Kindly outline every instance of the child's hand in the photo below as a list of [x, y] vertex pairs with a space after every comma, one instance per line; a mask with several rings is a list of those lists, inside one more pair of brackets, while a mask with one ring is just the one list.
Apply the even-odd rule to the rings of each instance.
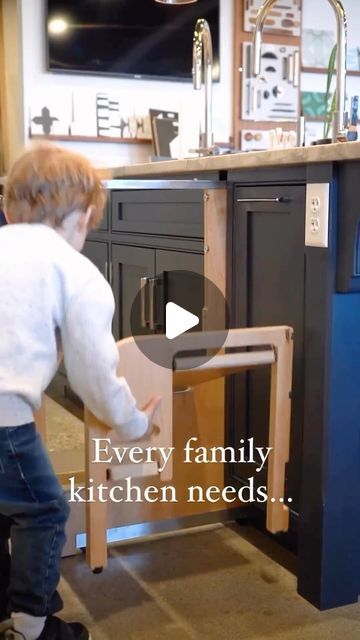
[[153, 423], [153, 417], [160, 404], [161, 400], [161, 396], [154, 396], [143, 406], [141, 410], [145, 413], [148, 419], [149, 425], [148, 430], [145, 435], [146, 438], [156, 435], [160, 432], [159, 427]]

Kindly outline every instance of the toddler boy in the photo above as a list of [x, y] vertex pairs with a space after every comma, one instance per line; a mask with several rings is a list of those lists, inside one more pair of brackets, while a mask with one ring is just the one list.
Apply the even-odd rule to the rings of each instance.
[[57, 591], [61, 552], [65, 541], [64, 528], [69, 512], [68, 504], [35, 428], [33, 415], [40, 405], [42, 395], [56, 372], [60, 343], [70, 385], [96, 416], [118, 431], [124, 440], [138, 439], [151, 432], [151, 418], [160, 398], [152, 398], [140, 412], [125, 380], [117, 376], [118, 353], [111, 329], [115, 301], [110, 286], [95, 266], [80, 253], [88, 232], [100, 222], [106, 197], [99, 177], [87, 159], [61, 148], [46, 146], [26, 151], [14, 164], [7, 179], [5, 194], [5, 215], [9, 224], [0, 229], [0, 619], [11, 616], [11, 628], [3, 632], [0, 637], [17, 640], [89, 640], [89, 632], [79, 623], [67, 624], [53, 615], [63, 607]]

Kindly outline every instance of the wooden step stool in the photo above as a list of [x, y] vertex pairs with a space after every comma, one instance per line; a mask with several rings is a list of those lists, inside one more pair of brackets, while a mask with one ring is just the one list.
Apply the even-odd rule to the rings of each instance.
[[[162, 401], [154, 420], [161, 430], [151, 440], [131, 443], [141, 447], [173, 447], [173, 394], [175, 389], [187, 389], [217, 379], [261, 366], [271, 366], [271, 382], [268, 445], [272, 450], [268, 460], [267, 493], [276, 500], [267, 502], [266, 528], [273, 533], [288, 530], [289, 518], [288, 507], [278, 499], [284, 497], [285, 485], [285, 466], [289, 457], [293, 342], [293, 332], [289, 326], [274, 327], [235, 329], [230, 329], [224, 344], [224, 331], [187, 333], [171, 341], [163, 335], [137, 337], [137, 342], [146, 344], [146, 351], [162, 352], [162, 362], [167, 362], [168, 368], [160, 366], [144, 355], [133, 338], [125, 338], [118, 343], [119, 355], [119, 365], [118, 374], [126, 378], [139, 406], [143, 405], [152, 395], [161, 395]], [[158, 477], [160, 482], [168, 483], [172, 478], [172, 457], [160, 474], [157, 463], [135, 464], [125, 460], [120, 466], [102, 463], [94, 463], [94, 438], [111, 438], [111, 445], [121, 445], [118, 435], [95, 417], [89, 410], [85, 408], [85, 486], [91, 478], [94, 486], [130, 477], [143, 478]], [[109, 504], [98, 501], [86, 503], [86, 555], [88, 564], [96, 573], [107, 565], [107, 537]], [[42, 410], [37, 417], [37, 426], [46, 442], [46, 422]], [[204, 360], [203, 356], [186, 356], [186, 352], [195, 352], [201, 350], [218, 353]], [[121, 504], [116, 507], [121, 514]], [[227, 444], [217, 441], [218, 446]]]
[[[271, 381], [269, 435], [269, 447], [273, 448], [269, 458], [267, 491], [276, 501], [267, 503], [267, 527], [270, 532], [275, 533], [288, 530], [289, 514], [287, 506], [278, 500], [284, 497], [285, 483], [285, 466], [289, 457], [292, 369], [293, 344], [291, 327], [266, 327], [249, 329], [233, 329], [229, 331], [225, 343], [222, 344], [224, 332], [187, 333], [170, 342], [164, 335], [136, 338], [147, 343], [147, 354], [152, 347], [156, 353], [162, 350], [162, 361], [167, 361], [168, 369], [160, 366], [143, 355], [132, 337], [119, 341], [119, 375], [125, 376], [137, 400], [138, 406], [142, 406], [152, 395], [161, 395], [162, 401], [154, 422], [161, 428], [159, 434], [152, 437], [150, 442], [140, 442], [140, 446], [171, 447], [173, 442], [173, 388], [180, 385], [194, 386], [213, 379], [233, 374], [246, 369], [271, 365]], [[86, 409], [85, 414], [86, 442], [86, 464], [85, 471], [87, 480], [93, 479], [95, 485], [131, 476], [152, 476], [160, 473], [152, 463], [125, 465], [110, 466], [104, 463], [94, 463], [94, 438], [110, 438], [115, 445], [119, 438]], [[87, 561], [92, 569], [97, 570], [107, 565], [107, 503], [94, 502], [86, 504]], [[177, 353], [193, 352], [201, 349], [212, 350], [222, 349], [220, 353], [204, 361], [204, 357], [177, 357]], [[172, 479], [172, 466], [170, 460], [160, 475], [163, 483]], [[242, 348], [241, 352], [224, 352]]]

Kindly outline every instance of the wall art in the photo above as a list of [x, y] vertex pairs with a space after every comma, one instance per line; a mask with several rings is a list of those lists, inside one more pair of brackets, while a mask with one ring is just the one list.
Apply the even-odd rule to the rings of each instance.
[[261, 67], [259, 78], [254, 78], [251, 73], [251, 51], [252, 45], [244, 42], [243, 47], [242, 103], [242, 119], [269, 120], [273, 121], [282, 120], [291, 120], [296, 119], [299, 113], [299, 93], [300, 59], [298, 47], [281, 45], [264, 44], [262, 48]]
[[[301, 26], [301, 0], [280, 0], [274, 4], [269, 14], [264, 27], [264, 33], [283, 34], [294, 36], [300, 36]], [[244, 31], [252, 31], [256, 21], [256, 17], [259, 9], [263, 3], [263, 0], [245, 0], [244, 7]]]

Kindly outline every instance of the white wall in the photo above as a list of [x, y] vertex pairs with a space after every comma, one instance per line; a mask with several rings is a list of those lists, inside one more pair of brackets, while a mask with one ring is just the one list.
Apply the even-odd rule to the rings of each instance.
[[10, 165], [18, 155], [22, 148], [24, 140], [23, 131], [23, 108], [21, 42], [19, 35], [21, 25], [18, 8], [16, 0], [3, 0], [2, 4], [3, 16], [3, 31], [2, 36], [4, 40], [4, 61], [6, 92], [6, 113], [8, 148], [8, 159]]
[[[303, 0], [302, 18], [303, 28], [316, 29], [333, 30], [335, 35], [336, 29], [336, 20], [334, 11], [328, 0]], [[360, 35], [359, 31], [360, 17], [360, 4], [359, 0], [341, 0], [347, 15], [348, 25], [348, 42], [349, 46], [360, 46]]]
[[[29, 127], [29, 109], [33, 96], [42, 91], [58, 92], [59, 99], [75, 90], [83, 90], [85, 100], [87, 91], [124, 92], [131, 102], [146, 105], [145, 112], [149, 107], [180, 111], [187, 135], [184, 144], [184, 149], [188, 146], [197, 146], [198, 141], [199, 119], [201, 112], [201, 95], [192, 89], [191, 83], [168, 82], [79, 75], [53, 74], [46, 72], [45, 61], [44, 4], [43, 0], [20, 0], [22, 11], [22, 29], [24, 96], [24, 135], [26, 141]], [[214, 106], [213, 125], [215, 140], [219, 142], [227, 142], [232, 133], [233, 22], [233, 0], [220, 0], [221, 13], [220, 28], [220, 37], [221, 81], [214, 84]], [[149, 146], [102, 143], [90, 144], [67, 143], [85, 153], [99, 164], [109, 165], [148, 160]]]

